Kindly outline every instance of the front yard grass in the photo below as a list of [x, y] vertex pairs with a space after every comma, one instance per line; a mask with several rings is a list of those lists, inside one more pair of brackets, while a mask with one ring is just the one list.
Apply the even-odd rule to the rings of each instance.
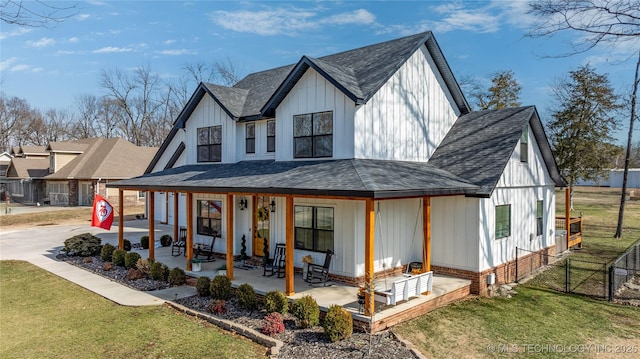
[[265, 358], [266, 348], [233, 334], [225, 332], [209, 324], [178, 313], [165, 306], [135, 307], [123, 307], [28, 263], [19, 261], [0, 261], [0, 337], [0, 357], [5, 358], [196, 358], [207, 357], [230, 358]]
[[[397, 326], [394, 331], [417, 346], [420, 351], [430, 357], [489, 358], [514, 356], [515, 351], [530, 358], [577, 357], [640, 358], [640, 311], [637, 307], [612, 304], [608, 302], [521, 285], [516, 288], [517, 294], [511, 298], [473, 298], [438, 309], [419, 318]], [[620, 189], [577, 187], [574, 191], [574, 210], [571, 217], [579, 216], [581, 210], [584, 221], [582, 249], [572, 251], [571, 258], [610, 263], [640, 238], [640, 201], [627, 201], [626, 205], [622, 239], [614, 239], [619, 203]], [[557, 216], [564, 216], [564, 192], [556, 192]], [[556, 354], [545, 349], [545, 345], [556, 350]], [[630, 353], [614, 352], [630, 348]]]

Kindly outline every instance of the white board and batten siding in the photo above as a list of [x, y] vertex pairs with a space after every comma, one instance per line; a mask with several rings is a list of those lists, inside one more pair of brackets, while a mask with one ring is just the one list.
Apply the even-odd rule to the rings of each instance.
[[460, 114], [433, 61], [426, 48], [422, 45], [365, 105], [359, 106], [355, 115], [355, 132], [354, 157], [364, 159], [427, 161], [450, 129]]
[[186, 158], [186, 164], [197, 164], [197, 145], [198, 141], [197, 130], [199, 128], [222, 125], [222, 163], [231, 163], [236, 162], [236, 122], [231, 118], [227, 114], [209, 95], [205, 95], [191, 114], [186, 124], [185, 132]]
[[311, 68], [309, 68], [281, 103], [276, 110], [277, 117], [276, 124], [276, 161], [288, 161], [293, 160], [293, 116], [297, 115], [328, 111], [333, 111], [333, 158], [339, 159], [346, 158], [353, 158], [354, 138], [353, 120], [355, 111], [355, 103], [321, 75]]
[[[236, 122], [236, 145], [237, 161], [252, 160], [258, 160], [275, 159], [275, 152], [267, 152], [267, 120], [249, 122], [255, 125], [255, 153], [246, 153], [246, 136], [247, 132], [246, 128], [247, 122]], [[280, 140], [276, 134], [276, 147], [279, 140]]]
[[[490, 198], [480, 199], [480, 208], [479, 219], [484, 225], [480, 227], [479, 271], [485, 270], [516, 259], [516, 247], [533, 251], [537, 251], [555, 245], [555, 187], [544, 163], [533, 133], [529, 128], [528, 162], [520, 162], [520, 143], [516, 146], [500, 179], [496, 188]], [[501, 205], [511, 205], [510, 235], [496, 240], [495, 227], [495, 207]], [[536, 209], [538, 200], [543, 200], [543, 229], [541, 235], [537, 235], [536, 224]]]

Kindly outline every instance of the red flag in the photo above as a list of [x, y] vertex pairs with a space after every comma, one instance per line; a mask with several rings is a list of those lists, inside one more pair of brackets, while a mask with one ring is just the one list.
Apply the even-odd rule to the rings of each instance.
[[113, 208], [107, 200], [98, 194], [95, 194], [93, 205], [92, 217], [91, 226], [99, 227], [108, 230], [110, 230], [114, 217]]

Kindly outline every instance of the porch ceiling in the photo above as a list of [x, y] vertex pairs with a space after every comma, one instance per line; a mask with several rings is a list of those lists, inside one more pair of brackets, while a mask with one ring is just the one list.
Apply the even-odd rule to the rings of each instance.
[[425, 163], [416, 162], [356, 159], [343, 160], [283, 161], [266, 160], [258, 161], [245, 161], [229, 164], [202, 164], [177, 167], [109, 184], [108, 187], [137, 190], [192, 192], [217, 192], [224, 193], [243, 192], [275, 194], [333, 196], [375, 198], [392, 198], [458, 194], [463, 195], [475, 194], [479, 187], [459, 177]]

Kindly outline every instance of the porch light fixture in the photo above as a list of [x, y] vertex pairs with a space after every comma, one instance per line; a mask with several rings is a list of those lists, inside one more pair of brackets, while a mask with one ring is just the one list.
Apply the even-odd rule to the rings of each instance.
[[239, 204], [239, 209], [241, 210], [245, 210], [247, 208], [248, 204], [247, 199], [245, 198], [241, 198]]
[[275, 212], [276, 210], [276, 204], [274, 199], [272, 199], [270, 205], [269, 204], [270, 210], [271, 212]]

